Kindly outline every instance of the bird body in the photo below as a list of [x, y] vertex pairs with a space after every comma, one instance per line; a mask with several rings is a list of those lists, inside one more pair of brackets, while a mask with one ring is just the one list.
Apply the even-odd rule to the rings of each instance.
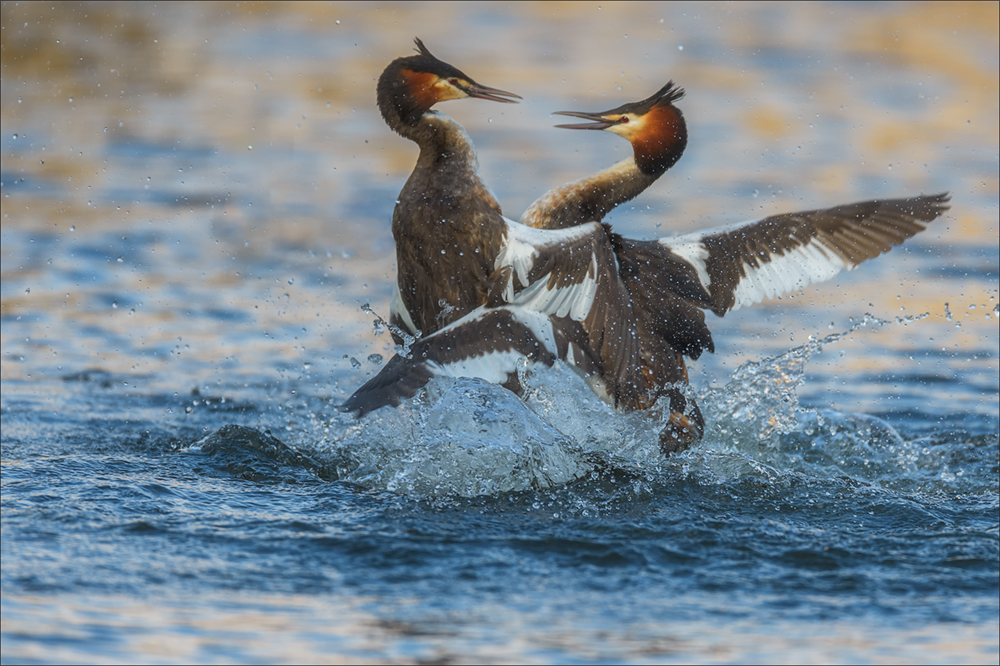
[[479, 175], [476, 151], [463, 127], [447, 115], [431, 110], [439, 102], [470, 97], [510, 103], [519, 96], [479, 84], [458, 69], [434, 57], [418, 38], [418, 55], [395, 59], [383, 72], [377, 86], [377, 103], [384, 120], [398, 134], [415, 142], [421, 150], [415, 167], [399, 196], [393, 214], [392, 229], [397, 251], [397, 282], [390, 312], [390, 322], [416, 336], [430, 334], [480, 305], [488, 289], [486, 280], [492, 269], [492, 258], [483, 251], [497, 244], [497, 237], [503, 225], [500, 205]]
[[392, 228], [397, 254], [397, 286], [402, 310], [392, 309], [393, 322], [415, 335], [432, 333], [482, 304], [488, 291], [488, 278], [493, 270], [493, 259], [504, 224], [499, 205], [492, 193], [478, 175], [478, 162], [473, 148], [462, 126], [444, 114], [429, 112], [420, 122], [427, 130], [416, 167], [401, 191], [393, 215]]
[[905, 199], [862, 202], [834, 208], [772, 216], [764, 220], [647, 241], [627, 240], [596, 221], [558, 230], [539, 230], [505, 219], [485, 303], [412, 346], [410, 357], [398, 357], [348, 399], [343, 408], [361, 414], [411, 396], [434, 376], [472, 376], [503, 384], [513, 379], [524, 360], [551, 365], [558, 358], [575, 368], [603, 399], [622, 411], [647, 408], [666, 396], [672, 421], [660, 438], [665, 453], [682, 449], [700, 437], [704, 421], [696, 405], [682, 394], [687, 378], [683, 357], [697, 358], [704, 350], [715, 351], [703, 310], [720, 315], [830, 278], [884, 252], [920, 231], [947, 209], [948, 194]]
[[[608, 211], [642, 192], [679, 159], [688, 139], [682, 113], [672, 104], [684, 94], [670, 82], [650, 98], [601, 113], [560, 112], [592, 121], [564, 128], [609, 130], [630, 140], [634, 155], [592, 176], [554, 189], [533, 203], [518, 222], [503, 217], [495, 199], [479, 178], [474, 149], [458, 123], [407, 99], [383, 109], [385, 72], [379, 84], [382, 113], [393, 127], [392, 109], [413, 109], [401, 133], [420, 144], [421, 154], [392, 217], [400, 271], [393, 300], [393, 319], [419, 338], [409, 348], [409, 356], [396, 356], [342, 405], [359, 415], [412, 396], [434, 376], [476, 377], [517, 388], [517, 370], [526, 362], [550, 365], [561, 359], [579, 372], [601, 398], [623, 411], [662, 406], [668, 421], [659, 438], [665, 454], [682, 450], [701, 437], [705, 423], [698, 406], [683, 393], [688, 380], [684, 357], [695, 359], [715, 347], [703, 311], [720, 315], [831, 277], [885, 252], [921, 230], [947, 209], [948, 194], [857, 203], [833, 208], [772, 216], [758, 221], [650, 240], [627, 240], [599, 221]], [[437, 84], [416, 74], [401, 77], [427, 88]], [[434, 96], [420, 91], [423, 106]]]

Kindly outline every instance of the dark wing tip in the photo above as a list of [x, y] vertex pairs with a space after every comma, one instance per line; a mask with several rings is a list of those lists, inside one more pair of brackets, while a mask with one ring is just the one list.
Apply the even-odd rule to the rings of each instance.
[[931, 222], [950, 209], [951, 194], [947, 192], [931, 195], [922, 195], [906, 199], [886, 200], [881, 201], [883, 211], [905, 216], [917, 222], [924, 223]]
[[937, 217], [950, 209], [951, 193], [949, 192], [943, 192], [935, 195], [930, 195], [920, 198], [927, 201], [930, 205], [933, 215], [932, 219]]
[[354, 413], [355, 416], [361, 416], [358, 412], [360, 408], [353, 395], [348, 400], [341, 404], [336, 406], [337, 411], [344, 413]]
[[342, 413], [350, 413], [359, 418], [365, 414], [389, 403], [386, 402], [379, 405], [379, 400], [372, 400], [372, 393], [367, 386], [372, 382], [368, 382], [354, 393], [343, 403], [335, 408]]
[[338, 409], [343, 412], [352, 412], [359, 418], [370, 412], [387, 405], [398, 406], [401, 400], [413, 397], [430, 379], [432, 375], [425, 364], [397, 355], [386, 364], [379, 373], [354, 392]]

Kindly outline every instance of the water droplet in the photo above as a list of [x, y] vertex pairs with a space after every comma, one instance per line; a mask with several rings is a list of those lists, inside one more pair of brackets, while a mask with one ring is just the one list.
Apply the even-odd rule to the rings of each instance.
[[112, 304], [112, 308], [116, 310], [119, 306], [117, 301], [114, 301]]
[[354, 357], [350, 357], [350, 362], [352, 366], [356, 369], [358, 369], [361, 367], [361, 363], [355, 358]]
[[376, 365], [380, 365], [383, 361], [383, 355], [376, 353], [374, 353], [369, 355], [367, 360], [372, 363]]

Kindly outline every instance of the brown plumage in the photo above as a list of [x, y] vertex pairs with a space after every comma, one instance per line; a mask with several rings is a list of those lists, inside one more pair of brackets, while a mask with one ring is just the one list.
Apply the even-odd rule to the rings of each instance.
[[418, 55], [395, 59], [383, 72], [377, 85], [377, 101], [381, 114], [390, 128], [419, 145], [420, 153], [417, 163], [401, 192], [393, 214], [392, 229], [397, 251], [397, 294], [391, 308], [391, 323], [412, 334], [430, 334], [482, 304], [488, 291], [488, 276], [493, 272], [492, 259], [499, 245], [503, 226], [500, 205], [478, 175], [478, 160], [471, 141], [461, 125], [446, 115], [430, 110], [438, 102], [470, 97], [510, 103], [516, 95], [479, 84], [458, 69], [438, 59], [417, 39]]
[[702, 310], [723, 314], [850, 269], [920, 231], [947, 209], [948, 194], [900, 200], [871, 201], [823, 210], [775, 216], [753, 223], [647, 241], [626, 240], [595, 221], [557, 230], [538, 230], [507, 220], [484, 304], [442, 329], [413, 343], [410, 357], [394, 360], [346, 401], [343, 409], [362, 414], [412, 395], [434, 375], [471, 376], [505, 384], [516, 375], [518, 358], [549, 365], [558, 357], [577, 369], [600, 396], [622, 411], [647, 408], [659, 400], [669, 418], [660, 440], [665, 454], [682, 450], [700, 438], [705, 424], [698, 406], [685, 397], [681, 387], [688, 382], [683, 356], [694, 358], [715, 348]]
[[520, 218], [521, 223], [537, 228], [554, 229], [572, 226], [591, 221], [600, 221], [615, 207], [636, 197], [651, 185], [681, 157], [687, 142], [687, 130], [683, 115], [673, 103], [683, 97], [684, 91], [676, 87], [671, 81], [647, 99], [622, 105], [611, 110], [595, 113], [564, 111], [555, 114], [586, 119], [592, 123], [556, 125], [561, 128], [610, 131], [629, 140], [633, 147], [633, 155], [598, 173], [552, 189], [530, 205]]
[[[828, 209], [778, 215], [756, 222], [646, 241], [626, 239], [594, 220], [644, 189], [679, 159], [687, 140], [682, 113], [672, 105], [682, 94], [670, 84], [649, 99], [599, 114], [569, 113], [595, 122], [583, 128], [630, 127], [619, 132], [632, 142], [634, 155], [595, 176], [551, 191], [524, 214], [531, 227], [503, 218], [498, 205], [477, 175], [474, 150], [458, 123], [428, 108], [458, 90], [452, 79], [469, 88], [477, 85], [418, 46], [422, 55], [394, 61], [379, 82], [380, 107], [389, 125], [421, 146], [421, 155], [397, 205], [393, 226], [400, 266], [400, 303], [392, 315], [412, 331], [428, 327], [406, 357], [397, 356], [344, 403], [343, 408], [360, 415], [411, 396], [436, 375], [478, 377], [509, 386], [524, 360], [550, 365], [560, 358], [578, 370], [594, 390], [618, 410], [647, 409], [659, 399], [668, 419], [660, 438], [665, 455], [682, 450], [700, 438], [705, 424], [697, 405], [685, 398], [682, 388], [688, 381], [684, 358], [715, 350], [703, 310], [722, 314], [830, 277], [889, 250], [923, 229], [947, 209], [948, 194], [857, 203]], [[432, 66], [449, 79], [449, 87], [426, 75]]]

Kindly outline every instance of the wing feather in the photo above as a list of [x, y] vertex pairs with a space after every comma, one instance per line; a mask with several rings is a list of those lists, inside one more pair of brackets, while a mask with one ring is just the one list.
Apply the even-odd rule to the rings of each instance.
[[905, 199], [865, 201], [833, 208], [772, 216], [759, 221], [659, 239], [659, 243], [679, 259], [689, 263], [701, 287], [710, 299], [707, 305], [718, 315], [796, 290], [808, 284], [828, 279], [843, 270], [850, 270], [865, 261], [888, 251], [924, 229], [948, 208], [949, 194], [939, 194]]

